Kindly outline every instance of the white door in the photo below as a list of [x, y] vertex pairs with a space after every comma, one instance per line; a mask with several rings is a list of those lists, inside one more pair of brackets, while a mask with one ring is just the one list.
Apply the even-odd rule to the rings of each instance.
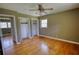
[[29, 30], [28, 32], [29, 27], [28, 29], [28, 23], [21, 23], [21, 28], [20, 26], [21, 30], [21, 39], [26, 38], [29, 36], [29, 32], [28, 34]]
[[37, 35], [37, 27], [38, 29], [37, 24], [37, 20], [32, 20], [32, 36]]
[[19, 16], [20, 22], [20, 38], [21, 40], [25, 38], [28, 38], [29, 36], [29, 19], [28, 18], [20, 17]]

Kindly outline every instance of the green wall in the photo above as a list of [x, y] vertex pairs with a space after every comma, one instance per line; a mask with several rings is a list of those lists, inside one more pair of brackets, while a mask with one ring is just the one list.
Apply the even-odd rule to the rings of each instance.
[[2, 8], [0, 8], [0, 14], [13, 15], [15, 16], [16, 22], [17, 31], [18, 41], [20, 39], [19, 34], [20, 36], [19, 31], [20, 26], [19, 28], [20, 24], [18, 23], [20, 23], [18, 17], [25, 17], [31, 19], [31, 18], [35, 18], [37, 17], [30, 16], [25, 14], [19, 13], [15, 11], [10, 10]]
[[[48, 28], [47, 29], [43, 28], [45, 29], [41, 28], [40, 27], [40, 32], [38, 32], [42, 35], [46, 35], [59, 38], [63, 39], [68, 40], [79, 42], [79, 8], [71, 10], [58, 13], [45, 16], [39, 18], [43, 19], [47, 18], [48, 20]], [[24, 14], [18, 13], [18, 12], [6, 9], [0, 8], [0, 14], [14, 15], [16, 20], [16, 24], [17, 30], [18, 40], [19, 38], [19, 21], [18, 17], [22, 17], [31, 18], [29, 19], [33, 18], [37, 18], [35, 17]]]
[[41, 19], [39, 20], [46, 19], [47, 17], [48, 21], [48, 27], [46, 28], [41, 28], [40, 26], [40, 35], [47, 35], [53, 37], [55, 37], [67, 40], [79, 42], [79, 8], [77, 8], [72, 10], [71, 10], [58, 13], [45, 16], [39, 18]]

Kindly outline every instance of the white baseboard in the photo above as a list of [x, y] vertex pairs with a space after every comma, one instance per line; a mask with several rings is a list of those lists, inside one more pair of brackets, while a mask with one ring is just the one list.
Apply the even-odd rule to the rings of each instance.
[[77, 42], [67, 40], [54, 37], [43, 35], [38, 35], [44, 37], [51, 39], [53, 39], [66, 42], [70, 43], [77, 44], [79, 45], [79, 43]]
[[21, 44], [21, 42], [17, 42], [16, 44]]

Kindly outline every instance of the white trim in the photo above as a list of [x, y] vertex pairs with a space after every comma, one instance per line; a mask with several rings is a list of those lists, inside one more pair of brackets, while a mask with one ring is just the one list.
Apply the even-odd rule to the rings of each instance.
[[21, 44], [21, 42], [17, 42], [16, 44]]
[[58, 38], [49, 36], [43, 35], [38, 35], [44, 37], [51, 39], [62, 41], [70, 43], [77, 44], [79, 45], [79, 43], [77, 42], [72, 41], [63, 39]]
[[0, 14], [0, 16], [3, 16], [12, 17], [14, 21], [14, 25], [15, 35], [16, 40], [15, 38], [16, 43], [18, 43], [17, 32], [16, 23], [15, 19], [16, 20], [14, 15], [10, 15], [4, 14]]

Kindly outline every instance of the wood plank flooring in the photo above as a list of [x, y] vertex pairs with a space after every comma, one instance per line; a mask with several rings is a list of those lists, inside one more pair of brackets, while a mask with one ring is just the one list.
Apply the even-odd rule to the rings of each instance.
[[27, 39], [23, 40], [24, 41], [20, 43], [22, 44], [13, 44], [10, 37], [10, 40], [9, 37], [7, 40], [6, 38], [6, 42], [4, 38], [3, 44], [5, 55], [78, 55], [79, 53], [79, 45], [69, 43], [55, 40], [42, 37], [39, 37], [35, 36], [35, 37], [31, 39]]

